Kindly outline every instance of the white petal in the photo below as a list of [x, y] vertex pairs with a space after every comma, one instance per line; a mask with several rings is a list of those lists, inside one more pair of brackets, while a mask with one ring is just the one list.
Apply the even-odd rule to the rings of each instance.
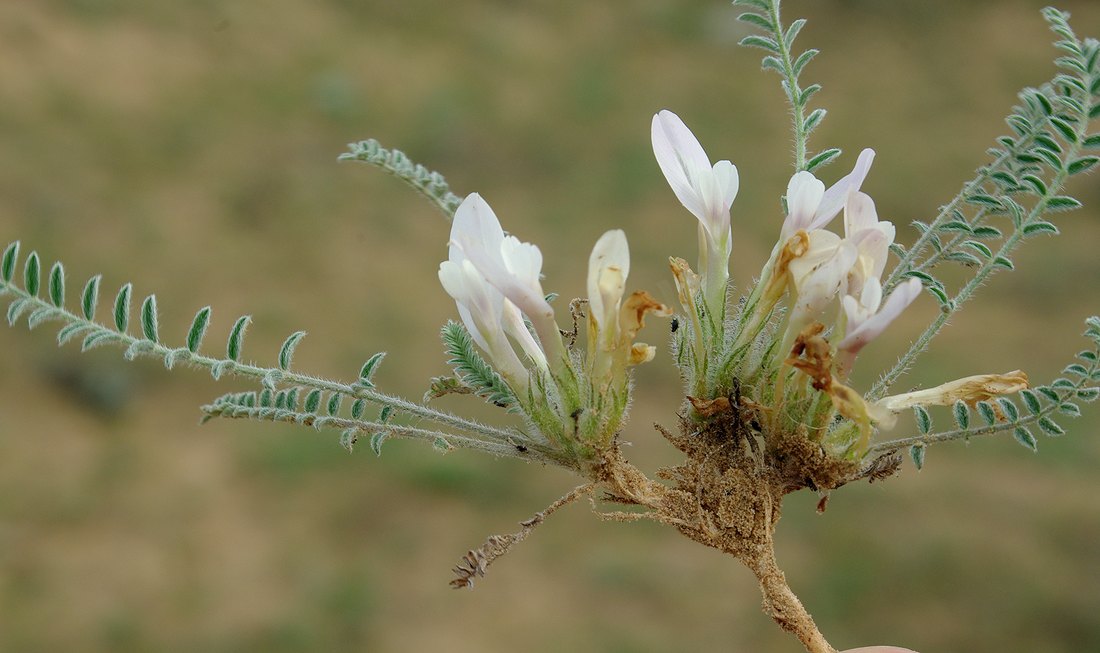
[[505, 236], [498, 220], [491, 208], [478, 194], [474, 193], [467, 197], [456, 212], [452, 230], [452, 243], [473, 265], [488, 283], [513, 302], [533, 320], [538, 320], [542, 325], [553, 318], [553, 310], [546, 301], [539, 277], [541, 273], [542, 256], [536, 245], [522, 242], [512, 236]]
[[877, 312], [882, 302], [882, 293], [881, 282], [876, 278], [872, 278], [867, 281], [862, 289], [860, 299], [860, 303], [868, 312]]
[[655, 157], [660, 168], [678, 199], [689, 211], [701, 220], [706, 220], [706, 207], [697, 187], [697, 180], [701, 173], [711, 173], [711, 164], [705, 152], [693, 134], [677, 115], [665, 109], [654, 116], [651, 127], [651, 136]]
[[739, 174], [736, 166], [727, 160], [721, 160], [714, 164], [712, 171], [714, 177], [717, 181], [718, 191], [717, 199], [726, 212], [728, 212], [737, 195], [739, 188]]
[[875, 154], [873, 150], [867, 148], [862, 151], [852, 172], [839, 180], [825, 192], [817, 209], [810, 228], [820, 228], [824, 226], [836, 216], [845, 205], [849, 192], [859, 190], [867, 176]]
[[825, 230], [815, 230], [807, 234], [807, 249], [802, 255], [790, 261], [789, 268], [797, 286], [799, 278], [803, 276], [825, 260], [833, 256], [844, 240], [836, 234]]
[[871, 272], [875, 278], [881, 278], [889, 255], [889, 248], [895, 239], [896, 230], [892, 222], [880, 221], [873, 229], [865, 230], [866, 235], [861, 238], [857, 245], [863, 255], [869, 258], [872, 263]]
[[452, 246], [456, 245], [463, 250], [469, 249], [472, 244], [481, 249], [491, 250], [498, 249], [504, 237], [504, 233], [499, 221], [492, 209], [478, 193], [472, 193], [465, 198], [456, 211], [452, 223], [451, 238]]
[[619, 306], [625, 287], [625, 281], [629, 273], [629, 251], [625, 233], [621, 230], [611, 230], [600, 236], [590, 255], [587, 285], [590, 313], [601, 328], [606, 330], [611, 325], [616, 323]]
[[456, 302], [456, 306], [461, 320], [474, 341], [484, 352], [489, 353], [492, 351], [490, 344], [479, 328], [477, 322], [473, 317], [471, 312], [467, 306], [461, 303]]
[[856, 298], [850, 295], [846, 295], [842, 297], [841, 304], [846, 316], [849, 325], [859, 324], [866, 319], [866, 312]]
[[866, 194], [858, 191], [850, 193], [844, 211], [845, 236], [850, 238], [864, 230], [874, 228], [878, 221], [877, 212], [872, 198]]
[[809, 230], [812, 219], [825, 191], [824, 184], [811, 173], [805, 171], [801, 171], [792, 176], [788, 184], [786, 197], [788, 212], [782, 232], [784, 238], [788, 238], [800, 230]]
[[695, 168], [702, 169], [711, 169], [710, 161], [698, 140], [678, 115], [668, 110], [663, 110], [655, 114], [652, 127], [655, 141], [661, 140], [668, 144], [662, 146], [662, 150], [672, 152], [675, 158], [681, 165], [690, 164]]
[[868, 343], [874, 339], [908, 307], [919, 295], [922, 288], [921, 283], [918, 279], [910, 278], [894, 290], [877, 313], [866, 320], [849, 333], [838, 345], [838, 349], [846, 350], [854, 353], [859, 351]]
[[545, 354], [525, 323], [519, 310], [513, 303], [505, 299], [502, 308], [502, 322], [504, 329], [511, 337], [517, 341], [524, 352], [539, 368], [545, 371], [548, 367], [547, 360]]
[[502, 242], [500, 248], [501, 258], [506, 269], [522, 283], [532, 287], [539, 283], [541, 273], [542, 259], [541, 252], [538, 247], [530, 243], [526, 243], [513, 236], [506, 236]]
[[[829, 303], [839, 292], [841, 287], [858, 255], [855, 246], [832, 233], [819, 230], [811, 233], [811, 249], [806, 255], [791, 262], [789, 267], [797, 293], [797, 300], [792, 312], [791, 322], [798, 328], [822, 317]], [[815, 234], [822, 234], [815, 239], [820, 241], [819, 246], [814, 249]], [[828, 243], [837, 243], [829, 248]]]
[[[552, 308], [546, 300], [539, 278], [541, 271], [542, 255], [536, 246], [505, 235], [497, 218], [487, 203], [476, 193], [468, 196], [456, 212], [451, 234], [451, 244], [480, 274], [488, 284], [518, 307], [532, 323], [548, 356], [556, 361], [565, 361], [565, 353]], [[485, 333], [491, 346], [494, 340]]]

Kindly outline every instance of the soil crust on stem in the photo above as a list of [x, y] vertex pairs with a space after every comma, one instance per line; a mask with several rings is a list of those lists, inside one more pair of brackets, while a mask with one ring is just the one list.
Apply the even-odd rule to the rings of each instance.
[[[733, 397], [701, 407], [698, 399], [685, 406], [677, 434], [657, 425], [657, 429], [687, 457], [681, 464], [658, 471], [658, 477], [667, 483], [652, 480], [626, 460], [617, 446], [607, 452], [595, 471], [611, 502], [645, 507], [644, 513], [612, 513], [606, 516], [618, 519], [650, 518], [669, 524], [694, 541], [732, 555], [749, 568], [760, 582], [764, 611], [783, 629], [796, 635], [810, 653], [835, 653], [789, 586], [774, 557], [773, 538], [784, 495], [807, 487], [825, 497], [830, 490], [867, 475], [856, 463], [833, 458], [804, 433], [764, 433], [752, 407]], [[706, 413], [706, 417], [689, 418], [685, 415]]]

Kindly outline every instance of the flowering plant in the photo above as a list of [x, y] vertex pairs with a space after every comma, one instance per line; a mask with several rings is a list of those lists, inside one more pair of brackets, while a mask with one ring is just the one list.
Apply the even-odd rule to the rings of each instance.
[[[101, 278], [93, 277], [82, 289], [77, 312], [66, 308], [66, 275], [60, 262], [44, 272], [37, 252], [21, 259], [18, 241], [6, 247], [0, 260], [0, 292], [12, 294], [8, 322], [60, 320], [59, 344], [80, 338], [82, 349], [119, 344], [130, 358], [153, 355], [170, 369], [179, 364], [209, 369], [216, 379], [233, 373], [259, 382], [255, 391], [228, 394], [203, 407], [206, 416], [289, 422], [338, 430], [347, 449], [366, 436], [375, 451], [393, 436], [430, 441], [442, 451], [460, 447], [566, 468], [583, 483], [508, 535], [493, 535], [455, 567], [454, 587], [466, 587], [555, 510], [585, 496], [601, 500], [600, 516], [620, 520], [652, 519], [744, 563], [759, 580], [766, 613], [812, 652], [834, 651], [788, 585], [774, 558], [773, 536], [784, 496], [800, 490], [816, 492], [823, 511], [831, 492], [852, 482], [888, 478], [900, 468], [906, 451], [919, 469], [931, 443], [1006, 432], [1033, 449], [1036, 431], [1061, 434], [1055, 415], [1078, 413], [1077, 403], [1100, 396], [1100, 319], [1089, 319], [1086, 334], [1092, 344], [1060, 379], [1034, 387], [1024, 371], [982, 374], [907, 393], [886, 394], [951, 317], [995, 271], [1013, 268], [1010, 255], [1030, 237], [1058, 232], [1046, 215], [1077, 207], [1076, 200], [1059, 192], [1068, 178], [1093, 168], [1100, 160], [1084, 151], [1100, 145], [1089, 126], [1100, 112], [1100, 44], [1075, 37], [1062, 12], [1044, 12], [1064, 53], [1059, 74], [1049, 85], [1024, 91], [1009, 123], [1015, 135], [1001, 138], [989, 164], [906, 246], [864, 190], [876, 153], [864, 148], [848, 173], [833, 180], [824, 167], [843, 156], [837, 148], [808, 153], [808, 137], [823, 120], [824, 110], [806, 111], [816, 86], [802, 87], [798, 77], [817, 51], [795, 52], [792, 48], [804, 21], [782, 24], [778, 1], [742, 0], [742, 21], [762, 31], [742, 42], [765, 50], [764, 67], [780, 73], [794, 119], [795, 162], [773, 225], [777, 240], [745, 295], [737, 300], [728, 267], [733, 251], [739, 169], [729, 160], [713, 161], [683, 119], [667, 109], [653, 115], [650, 138], [656, 162], [680, 204], [697, 220], [698, 263], [669, 258], [678, 311], [644, 290], [629, 291], [630, 258], [626, 232], [612, 229], [596, 240], [588, 259], [586, 295], [561, 308], [543, 287], [541, 249], [507, 233], [488, 202], [475, 192], [459, 199], [439, 176], [370, 140], [354, 144], [346, 157], [382, 167], [422, 192], [452, 220], [438, 276], [460, 319], [443, 326], [442, 335], [454, 374], [434, 379], [423, 403], [412, 402], [377, 390], [374, 377], [384, 355], [371, 355], [350, 384], [299, 373], [291, 364], [303, 332], [287, 337], [272, 368], [241, 358], [248, 316], [234, 321], [223, 357], [201, 353], [212, 309], [198, 310], [180, 348], [161, 341], [156, 297], [140, 302], [138, 326], [131, 335], [132, 286], [126, 284], [115, 298], [108, 325], [96, 321]], [[684, 401], [673, 428], [657, 428], [684, 458], [651, 478], [627, 459], [622, 446], [636, 367], [654, 360], [657, 347], [637, 341], [648, 322], [670, 318], [672, 356], [684, 382]], [[941, 311], [907, 352], [868, 389], [851, 381], [861, 352], [917, 301], [935, 302]], [[447, 394], [474, 394], [507, 411], [506, 426], [491, 426], [435, 408], [430, 401]], [[960, 262], [971, 277], [955, 289], [933, 275], [937, 265]], [[932, 430], [930, 406], [947, 406], [958, 428], [938, 433]], [[895, 438], [899, 412], [913, 410], [918, 434]], [[364, 417], [367, 405], [379, 406], [377, 419]]]

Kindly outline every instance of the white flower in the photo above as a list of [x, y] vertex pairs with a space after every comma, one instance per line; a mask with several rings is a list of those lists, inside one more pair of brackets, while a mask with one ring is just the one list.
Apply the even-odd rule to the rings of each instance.
[[858, 300], [849, 294], [842, 298], [842, 304], [847, 320], [847, 329], [845, 337], [837, 344], [837, 360], [838, 374], [843, 378], [850, 370], [855, 358], [864, 346], [880, 335], [920, 294], [922, 286], [918, 279], [911, 278], [899, 285], [883, 304], [881, 284], [877, 276], [872, 276], [866, 280]]
[[[513, 236], [505, 235], [497, 217], [480, 195], [473, 193], [468, 196], [457, 209], [452, 223], [451, 240], [452, 251], [459, 251], [486, 281], [528, 317], [537, 332], [542, 349], [553, 356], [555, 361], [565, 354], [552, 308], [546, 300], [539, 279], [542, 261], [541, 253], [535, 245], [522, 242]], [[518, 315], [507, 318], [514, 328], [513, 335], [540, 366], [545, 366], [545, 359], [552, 356], [536, 357], [528, 349], [533, 343], [522, 324], [522, 319]]]
[[611, 230], [602, 235], [593, 248], [589, 261], [587, 285], [590, 318], [594, 323], [600, 350], [609, 351], [616, 347], [619, 333], [619, 312], [629, 270], [629, 249], [623, 230]]
[[[508, 313], [518, 315], [515, 307], [494, 288], [488, 284], [480, 273], [456, 248], [452, 247], [449, 260], [440, 265], [438, 276], [446, 292], [455, 299], [460, 317], [476, 344], [487, 353], [493, 365], [511, 385], [526, 388], [528, 373], [505, 335], [504, 317], [506, 305], [511, 309]], [[508, 321], [510, 327], [513, 321], [510, 317]]]
[[857, 246], [859, 253], [857, 260], [848, 276], [846, 294], [854, 296], [859, 296], [867, 280], [873, 278], [880, 281], [886, 264], [890, 246], [893, 242], [896, 232], [894, 225], [887, 221], [879, 221], [873, 200], [866, 194], [856, 191], [849, 194], [844, 214], [845, 238]]
[[845, 207], [849, 194], [859, 190], [868, 173], [875, 154], [872, 149], [865, 149], [860, 153], [853, 171], [828, 188], [810, 172], [801, 171], [792, 176], [787, 189], [787, 199], [788, 215], [784, 222], [781, 233], [781, 239], [785, 241], [800, 230], [811, 232], [824, 227]]
[[612, 230], [605, 233], [596, 243], [590, 256], [587, 287], [589, 299], [588, 342], [588, 367], [592, 380], [600, 386], [609, 382], [618, 388], [627, 382], [626, 369], [630, 366], [647, 362], [655, 356], [656, 348], [642, 343], [635, 343], [634, 339], [644, 324], [644, 317], [650, 313], [660, 316], [670, 316], [671, 310], [643, 291], [636, 291], [624, 299], [625, 283], [629, 273], [629, 251], [625, 234], [620, 230]]
[[724, 306], [726, 286], [728, 279], [728, 262], [731, 251], [730, 209], [738, 191], [739, 181], [737, 168], [728, 160], [717, 161], [713, 166], [697, 139], [677, 115], [667, 110], [662, 110], [653, 117], [651, 129], [652, 145], [659, 166], [678, 199], [700, 222], [700, 269], [703, 275], [704, 292], [711, 310], [719, 313]]
[[806, 239], [806, 249], [789, 263], [787, 268], [790, 274], [790, 282], [793, 287], [791, 316], [788, 331], [788, 340], [814, 321], [826, 322], [824, 315], [829, 305], [838, 294], [859, 253], [856, 246], [829, 231], [818, 229], [804, 235]]

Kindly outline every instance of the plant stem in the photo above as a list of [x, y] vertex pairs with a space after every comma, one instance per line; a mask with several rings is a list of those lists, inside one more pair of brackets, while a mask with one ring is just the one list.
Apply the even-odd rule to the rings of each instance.
[[805, 127], [805, 104], [801, 97], [801, 93], [791, 56], [790, 48], [786, 40], [780, 16], [780, 0], [774, 0], [770, 5], [769, 17], [775, 29], [773, 33], [774, 38], [779, 47], [782, 67], [785, 80], [785, 88], [790, 104], [795, 150], [794, 168], [796, 172], [805, 170], [808, 133]]
[[811, 616], [787, 584], [785, 576], [776, 563], [772, 541], [769, 536], [767, 543], [757, 549], [755, 559], [745, 561], [759, 581], [762, 594], [764, 611], [782, 628], [798, 637], [808, 653], [837, 653], [820, 632]]

